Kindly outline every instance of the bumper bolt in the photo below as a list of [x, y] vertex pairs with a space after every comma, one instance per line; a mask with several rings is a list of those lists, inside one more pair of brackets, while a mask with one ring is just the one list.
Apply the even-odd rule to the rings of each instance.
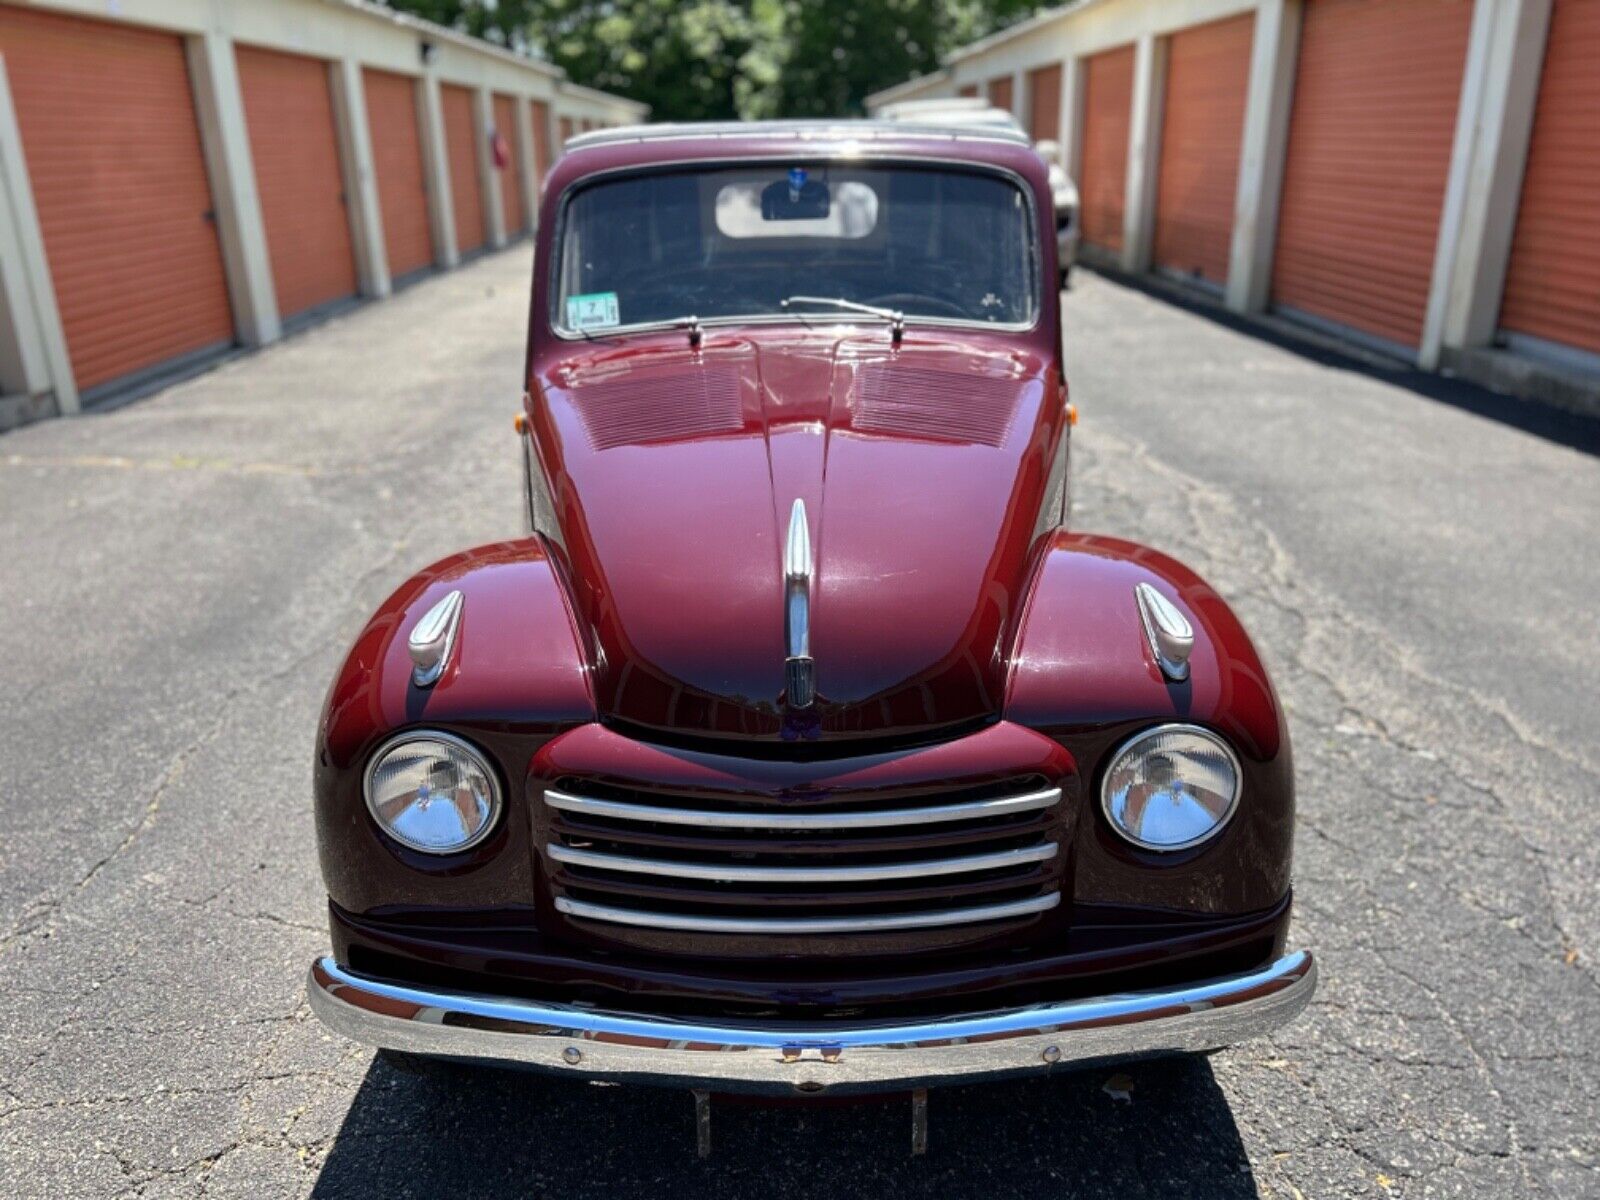
[[1045, 1063], [1052, 1064], [1058, 1062], [1061, 1056], [1061, 1052], [1058, 1046], [1052, 1045], [1045, 1048], [1042, 1052], [1042, 1058]]
[[582, 1053], [577, 1047], [569, 1046], [562, 1051], [562, 1057], [565, 1062], [570, 1065], [576, 1065], [582, 1060]]

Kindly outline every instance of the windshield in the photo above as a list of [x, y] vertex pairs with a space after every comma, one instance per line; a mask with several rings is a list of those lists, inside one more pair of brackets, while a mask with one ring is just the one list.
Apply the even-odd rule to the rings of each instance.
[[657, 323], [763, 318], [820, 322], [863, 319], [861, 314], [826, 304], [783, 305], [788, 298], [820, 297], [898, 311], [911, 323], [923, 320], [1028, 327], [1037, 317], [1039, 271], [1030, 205], [1022, 188], [1008, 176], [976, 169], [804, 162], [623, 175], [594, 182], [575, 194], [565, 208], [559, 239], [553, 323], [563, 334], [578, 336]]

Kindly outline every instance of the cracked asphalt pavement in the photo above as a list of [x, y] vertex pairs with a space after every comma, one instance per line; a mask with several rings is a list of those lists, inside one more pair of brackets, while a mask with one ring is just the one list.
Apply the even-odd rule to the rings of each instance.
[[1145, 540], [1187, 560], [1238, 605], [1290, 710], [1300, 803], [1293, 941], [1319, 953], [1323, 986], [1305, 1017], [1275, 1037], [1207, 1057], [934, 1094], [929, 1156], [911, 1160], [904, 1100], [809, 1108], [717, 1105], [712, 1159], [697, 1161], [688, 1097], [487, 1071], [402, 1075], [321, 1029], [305, 1008], [301, 974], [327, 941], [308, 802], [313, 725], [331, 672], [370, 608], [416, 566], [519, 529], [513, 433], [529, 261], [525, 247], [435, 279], [117, 411], [31, 426], [0, 441], [0, 1194], [16, 1197], [343, 1197], [910, 1196], [1504, 1197], [1600, 1195], [1600, 712], [1591, 676], [1600, 655], [1600, 459], [1590, 426], [1492, 418], [1524, 411], [1479, 392], [1275, 340], [1107, 279], [1083, 274], [1067, 299], [1069, 365], [1078, 407], [1074, 525]]

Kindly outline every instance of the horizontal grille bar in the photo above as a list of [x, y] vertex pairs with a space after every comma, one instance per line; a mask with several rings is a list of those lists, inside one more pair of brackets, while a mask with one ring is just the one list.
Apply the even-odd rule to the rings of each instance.
[[724, 882], [835, 883], [893, 880], [970, 873], [1007, 868], [1049, 860], [1058, 852], [1054, 842], [1014, 849], [952, 858], [880, 864], [831, 867], [757, 866], [648, 859], [594, 852], [551, 843], [547, 851], [553, 860], [571, 865], [621, 872]]
[[932, 928], [991, 921], [1040, 913], [1057, 907], [1060, 901], [1059, 893], [1053, 893], [1006, 903], [966, 908], [847, 917], [770, 918], [756, 917], [718, 917], [624, 909], [556, 896], [556, 909], [572, 917], [654, 929], [747, 934], [823, 934], [857, 932], [876, 932]]
[[937, 806], [838, 812], [785, 812], [697, 810], [631, 803], [570, 794], [547, 788], [543, 799], [549, 807], [566, 812], [627, 821], [723, 828], [789, 830], [864, 829], [974, 820], [1050, 808], [1061, 800], [1061, 788], [1053, 787], [1015, 796]]

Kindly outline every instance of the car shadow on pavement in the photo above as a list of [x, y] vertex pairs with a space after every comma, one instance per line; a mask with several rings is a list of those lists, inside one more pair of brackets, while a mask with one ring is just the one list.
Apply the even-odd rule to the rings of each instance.
[[713, 1098], [712, 1155], [702, 1162], [696, 1155], [692, 1100], [686, 1092], [580, 1084], [523, 1072], [447, 1066], [421, 1075], [402, 1074], [380, 1058], [373, 1061], [322, 1167], [313, 1195], [320, 1200], [413, 1196], [573, 1200], [578, 1197], [754, 1197], [765, 1200], [801, 1195], [1001, 1200], [1010, 1196], [1255, 1197], [1258, 1190], [1226, 1099], [1205, 1058], [1172, 1058], [1078, 1071], [1051, 1079], [937, 1090], [929, 1098], [929, 1149], [925, 1157], [910, 1157], [911, 1105], [905, 1096], [777, 1105]]

